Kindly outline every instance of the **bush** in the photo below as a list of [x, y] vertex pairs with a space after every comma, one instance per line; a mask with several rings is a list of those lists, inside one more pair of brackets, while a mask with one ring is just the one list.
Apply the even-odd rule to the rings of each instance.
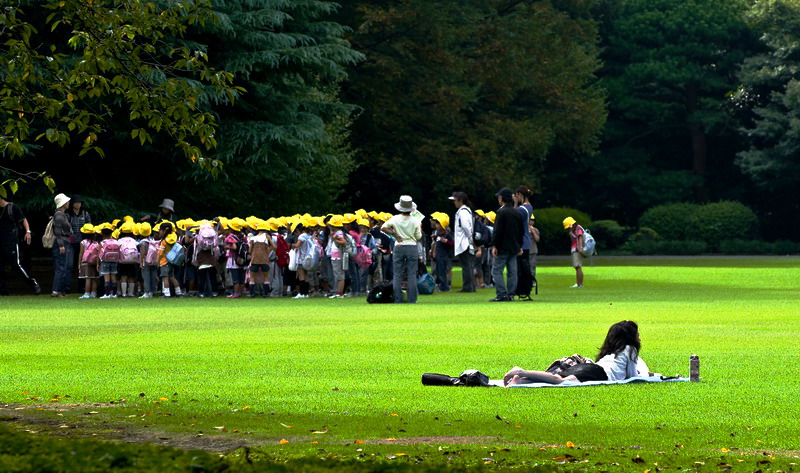
[[571, 216], [584, 228], [591, 228], [591, 221], [588, 215], [575, 209], [559, 207], [553, 207], [534, 210], [534, 213], [536, 226], [539, 230], [541, 235], [540, 241], [538, 245], [540, 253], [550, 254], [565, 253], [569, 252], [570, 244], [570, 239], [568, 233], [563, 227], [563, 221], [566, 217]]
[[691, 220], [700, 208], [698, 204], [684, 203], [675, 203], [653, 207], [646, 211], [640, 218], [639, 223], [639, 227], [648, 227], [653, 229], [665, 239], [672, 240], [684, 240], [688, 238], [687, 230], [690, 228]]
[[725, 239], [738, 239], [751, 240], [758, 235], [758, 220], [756, 215], [751, 209], [740, 203], [727, 201], [723, 202], [708, 204], [701, 207], [690, 220], [690, 230], [686, 232], [694, 239], [706, 241], [713, 249], [717, 249], [721, 241]]
[[629, 238], [629, 241], [635, 242], [648, 241], [658, 241], [662, 239], [659, 233], [653, 229], [648, 227], [642, 227], [635, 233]]
[[780, 255], [792, 254], [796, 254], [800, 253], [800, 243], [796, 242], [789, 241], [783, 240], [778, 240], [773, 243], [773, 253]]
[[598, 249], [615, 249], [621, 245], [624, 241], [625, 233], [625, 228], [620, 225], [615, 220], [599, 220], [592, 223], [591, 228], [589, 229], [594, 238], [595, 238]]

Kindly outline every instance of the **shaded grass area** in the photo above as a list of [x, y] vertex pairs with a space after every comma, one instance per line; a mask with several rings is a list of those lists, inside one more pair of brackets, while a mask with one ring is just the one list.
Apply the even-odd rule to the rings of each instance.
[[[594, 267], [586, 267], [587, 288], [571, 291], [572, 270], [552, 260], [538, 268], [542, 294], [534, 303], [489, 304], [491, 289], [472, 294], [438, 294], [424, 298], [415, 306], [370, 306], [359, 300], [127, 300], [91, 301], [8, 298], [0, 308], [0, 334], [3, 340], [0, 370], [0, 400], [20, 406], [117, 402], [113, 409], [69, 409], [34, 413], [90, 429], [114, 422], [117, 429], [225, 437], [247, 444], [266, 444], [260, 454], [274, 459], [326, 455], [349, 458], [392, 455], [398, 444], [428, 461], [453, 461], [431, 445], [467, 442], [467, 464], [480, 462], [490, 445], [513, 446], [509, 463], [520, 464], [531, 456], [553, 464], [565, 446], [568, 441], [608, 462], [623, 449], [652, 457], [662, 452], [703, 461], [725, 451], [757, 455], [766, 451], [788, 461], [796, 455], [800, 409], [797, 405], [800, 316], [797, 306], [798, 258], [725, 258], [719, 266], [708, 260], [667, 259], [596, 260]], [[557, 389], [480, 389], [423, 387], [419, 382], [422, 372], [457, 374], [468, 368], [480, 369], [496, 379], [513, 365], [542, 370], [554, 359], [577, 352], [593, 358], [609, 325], [623, 319], [637, 320], [642, 331], [642, 355], [652, 369], [668, 375], [688, 373], [688, 355], [700, 353], [703, 382]]]

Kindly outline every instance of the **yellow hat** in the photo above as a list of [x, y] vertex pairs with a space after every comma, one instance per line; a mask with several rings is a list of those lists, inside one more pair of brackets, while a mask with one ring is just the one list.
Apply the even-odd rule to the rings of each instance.
[[116, 229], [112, 232], [112, 236], [114, 239], [118, 239], [120, 236], [120, 229]]
[[366, 218], [368, 215], [367, 211], [363, 209], [359, 209], [355, 211], [355, 215], [360, 218]]
[[440, 212], [436, 212], [432, 214], [431, 213], [431, 218], [439, 222], [441, 226], [445, 228], [449, 226], [450, 220], [449, 215]]
[[328, 223], [332, 226], [337, 227], [342, 227], [343, 223], [344, 223], [344, 219], [342, 215], [333, 215], [330, 219]]
[[369, 226], [369, 221], [365, 218], [360, 218], [357, 220], [357, 224], [360, 226], [370, 227]]
[[474, 211], [476, 212], [475, 213], [483, 217], [484, 215], [485, 217], [485, 212], [483, 210], [479, 209], [478, 209]]
[[135, 231], [135, 224], [131, 222], [126, 221], [119, 227], [120, 233], [134, 233]]
[[530, 219], [531, 220], [535, 220], [535, 218], [534, 214], [531, 214]]
[[379, 215], [381, 216], [381, 220], [384, 221], [384, 222], [390, 220], [392, 216], [393, 215], [387, 212], [383, 212]]
[[137, 225], [139, 230], [138, 231], [141, 236], [146, 237], [150, 236], [152, 232], [151, 227], [151, 225], [147, 222], [143, 222]]
[[128, 215], [124, 217], [123, 218], [123, 222], [134, 222], [134, 220], [132, 216]]
[[111, 226], [116, 229], [121, 221], [120, 219], [115, 219], [111, 222]]
[[152, 227], [152, 231], [158, 233], [156, 232], [160, 232], [161, 228], [161, 223], [158, 223]]
[[357, 217], [355, 214], [351, 213], [346, 213], [342, 216], [343, 218], [343, 223], [351, 223], [355, 221], [356, 221]]
[[485, 214], [485, 217], [492, 223], [496, 222], [495, 221], [496, 215], [494, 211], [490, 211]]
[[86, 223], [80, 228], [81, 233], [86, 234], [90, 234], [95, 233], [95, 227], [90, 223]]
[[305, 226], [303, 220], [302, 222], [299, 218], [292, 223], [290, 227], [290, 231], [293, 232], [297, 229], [297, 227], [301, 225]]
[[177, 241], [177, 236], [175, 233], [171, 233], [165, 237], [165, 239], [166, 243], [171, 245], [176, 243]]
[[231, 229], [235, 231], [241, 231], [243, 226], [241, 221], [240, 223], [239, 218], [235, 218], [227, 221], [227, 226]]
[[563, 224], [565, 229], [567, 229], [569, 228], [576, 223], [576, 220], [570, 216], [569, 216], [563, 220]]

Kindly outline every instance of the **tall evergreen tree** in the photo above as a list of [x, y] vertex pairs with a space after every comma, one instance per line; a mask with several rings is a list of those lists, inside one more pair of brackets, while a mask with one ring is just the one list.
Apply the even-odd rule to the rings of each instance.
[[455, 188], [467, 190], [482, 205], [495, 205], [491, 197], [500, 185], [538, 184], [545, 159], [554, 148], [573, 153], [590, 153], [605, 120], [604, 95], [592, 75], [599, 68], [596, 24], [589, 18], [587, 2], [476, 0], [449, 2], [422, 0], [399, 0], [395, 1], [354, 3], [342, 14], [343, 22], [354, 27], [353, 43], [368, 59], [353, 72], [345, 87], [346, 97], [364, 109], [353, 127], [353, 142], [358, 152], [359, 169], [354, 172], [348, 192], [362, 205], [387, 204], [397, 196], [385, 193], [387, 188], [410, 193], [416, 198], [442, 208], [447, 204], [446, 197]]
[[330, 209], [353, 164], [346, 142], [346, 135], [353, 107], [342, 104], [338, 97], [338, 84], [345, 76], [345, 67], [362, 59], [343, 38], [346, 28], [330, 20], [337, 6], [328, 1], [252, 0], [220, 0], [214, 4], [220, 21], [209, 25], [207, 32], [196, 40], [208, 45], [208, 55], [211, 62], [236, 74], [237, 83], [246, 89], [246, 95], [232, 107], [218, 107], [220, 125], [218, 159], [224, 163], [218, 180], [199, 172], [192, 172], [192, 180], [201, 186], [215, 209], [231, 212], [240, 211], [278, 213]]

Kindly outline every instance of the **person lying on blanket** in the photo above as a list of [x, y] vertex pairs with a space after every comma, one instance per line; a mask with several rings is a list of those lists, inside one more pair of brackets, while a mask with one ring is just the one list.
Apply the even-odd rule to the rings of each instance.
[[504, 385], [509, 386], [522, 384], [539, 383], [560, 384], [566, 381], [576, 382], [593, 381], [612, 381], [621, 380], [637, 376], [653, 376], [645, 363], [638, 355], [641, 348], [641, 344], [637, 324], [632, 321], [622, 321], [612, 325], [599, 352], [596, 363], [589, 362], [576, 364], [556, 374], [552, 374], [545, 371], [527, 371], [516, 366], [503, 376]]

